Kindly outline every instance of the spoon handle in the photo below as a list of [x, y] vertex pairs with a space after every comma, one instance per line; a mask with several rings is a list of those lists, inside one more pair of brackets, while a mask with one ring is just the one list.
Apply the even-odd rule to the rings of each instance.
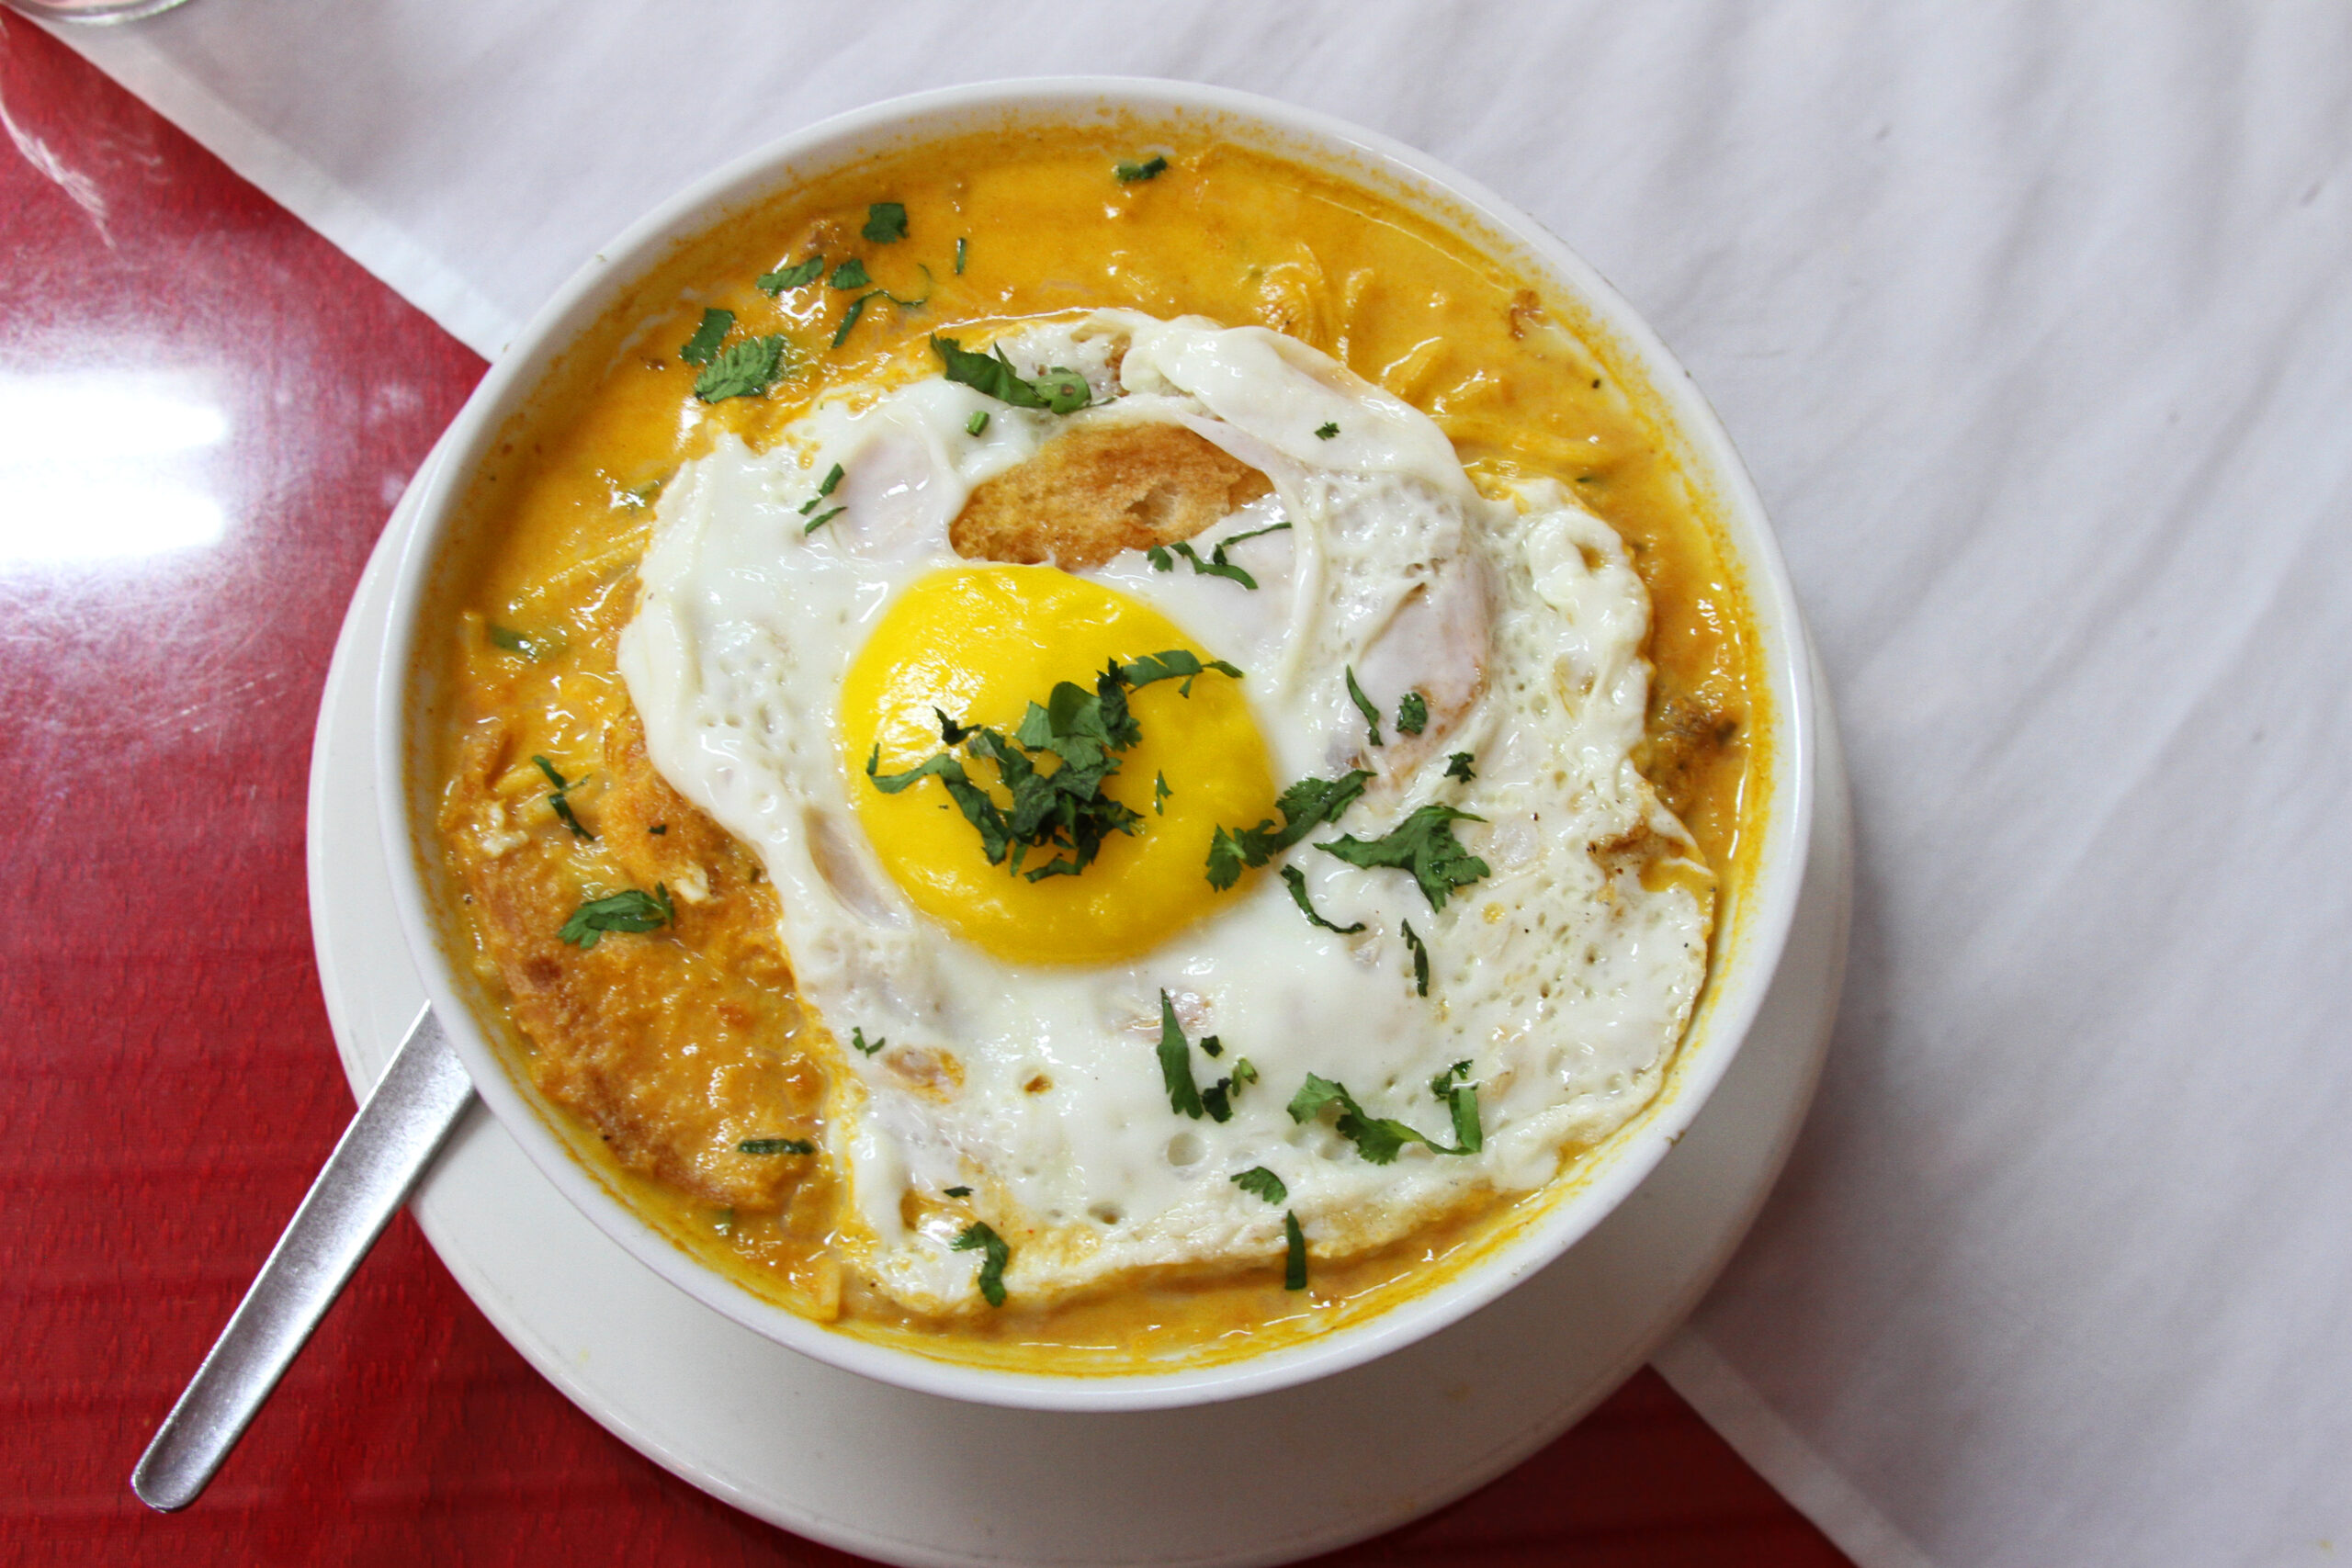
[[130, 1484], [137, 1496], [157, 1510], [175, 1511], [193, 1502], [211, 1479], [373, 1243], [429, 1164], [473, 1095], [470, 1081], [429, 1006], [419, 1016], [401, 1047], [335, 1147], [234, 1314], [134, 1469]]

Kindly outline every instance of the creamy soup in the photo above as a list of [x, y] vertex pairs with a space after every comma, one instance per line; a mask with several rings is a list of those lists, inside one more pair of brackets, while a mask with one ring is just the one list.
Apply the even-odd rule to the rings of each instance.
[[440, 844], [460, 931], [515, 1056], [585, 1161], [678, 1244], [752, 1292], [843, 1332], [978, 1364], [1086, 1374], [1250, 1355], [1362, 1318], [1444, 1278], [1575, 1184], [1593, 1152], [1657, 1102], [1758, 835], [1768, 720], [1746, 603], [1671, 439], [1612, 344], [1447, 225], [1343, 176], [1224, 144], [1136, 127], [972, 137], [885, 157], [732, 217], [677, 251], [564, 355], [474, 482], [443, 595]]

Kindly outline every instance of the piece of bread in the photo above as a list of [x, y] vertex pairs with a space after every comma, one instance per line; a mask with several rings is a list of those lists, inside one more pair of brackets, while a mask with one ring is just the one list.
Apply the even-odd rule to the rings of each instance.
[[1189, 539], [1272, 489], [1266, 477], [1180, 424], [1140, 423], [1082, 427], [1056, 436], [1028, 460], [977, 487], [949, 529], [951, 544], [960, 557], [1020, 564], [1054, 564], [1071, 570], [1101, 566], [1121, 552]]

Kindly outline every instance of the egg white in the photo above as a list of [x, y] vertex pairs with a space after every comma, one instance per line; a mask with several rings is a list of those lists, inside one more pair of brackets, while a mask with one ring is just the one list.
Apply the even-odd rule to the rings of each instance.
[[[1069, 417], [1012, 408], [942, 378], [830, 394], [763, 454], [726, 437], [667, 487], [619, 662], [660, 773], [760, 855], [781, 902], [780, 933], [804, 1000], [845, 1041], [854, 1026], [888, 1048], [836, 1059], [826, 1142], [854, 1196], [839, 1246], [882, 1292], [922, 1312], [978, 1310], [978, 1256], [949, 1246], [968, 1214], [1013, 1243], [1008, 1291], [1041, 1302], [1144, 1267], [1280, 1258], [1283, 1213], [1229, 1179], [1254, 1166], [1276, 1172], [1317, 1257], [1343, 1256], [1392, 1240], [1480, 1193], [1534, 1189], [1649, 1100], [1702, 983], [1712, 908], [1686, 878], [1655, 888], [1597, 849], [1646, 832], [1690, 844], [1631, 761], [1645, 712], [1647, 601], [1615, 533], [1550, 482], [1482, 499], [1435, 423], [1306, 345], [1266, 331], [1109, 310], [1024, 329], [999, 340], [1023, 372], [1067, 365], [1088, 375], [1100, 406]], [[909, 581], [957, 563], [947, 529], [973, 488], [1078, 424], [1134, 420], [1177, 422], [1267, 474], [1276, 490], [1195, 543], [1282, 520], [1293, 527], [1234, 547], [1260, 589], [1126, 555], [1087, 575], [1159, 608], [1212, 652], [1235, 662], [1282, 783], [1368, 765], [1380, 777], [1340, 824], [1290, 851], [1317, 908], [1353, 937], [1308, 925], [1271, 868], [1211, 918], [1134, 961], [1081, 968], [1004, 964], [937, 927], [893, 884], [862, 835], [841, 761], [841, 682], [877, 615]], [[1479, 1089], [1484, 1150], [1464, 1157], [1413, 1147], [1376, 1167], [1323, 1121], [1294, 1125], [1284, 1107], [1308, 1072], [1343, 1082], [1370, 1111], [1448, 1137], [1430, 1077], [1464, 1059]], [[1455, 829], [1492, 873], [1434, 911], [1405, 872], [1356, 869], [1312, 847], [1341, 831], [1371, 840], [1433, 800], [1485, 818]], [[1245, 1055], [1261, 1075], [1224, 1124], [1172, 1113], [1155, 1055], [1165, 988], [1192, 1036], [1219, 1035], [1227, 1055], [1193, 1062], [1204, 1083]], [[1430, 698], [1430, 730], [1370, 750], [1342, 675], [1351, 666], [1385, 716], [1408, 688]], [[808, 534], [803, 507], [836, 462], [835, 520]], [[1402, 927], [1409, 919], [1431, 956], [1430, 996], [1416, 996]], [[906, 1195], [974, 1190], [908, 1225]], [[1474, 783], [1444, 775], [1451, 751], [1476, 754]]]

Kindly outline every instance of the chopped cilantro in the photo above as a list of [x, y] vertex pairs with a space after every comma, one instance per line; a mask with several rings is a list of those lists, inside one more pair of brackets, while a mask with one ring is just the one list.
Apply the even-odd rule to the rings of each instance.
[[1287, 1201], [1288, 1193], [1286, 1186], [1276, 1174], [1262, 1166], [1231, 1176], [1229, 1179], [1246, 1192], [1257, 1197], [1272, 1205], [1280, 1205]]
[[967, 256], [967, 239], [959, 235], [956, 244], [954, 265], [954, 273], [959, 276], [965, 273]]
[[870, 1058], [888, 1045], [887, 1037], [878, 1037], [869, 1043], [863, 1035], [862, 1027], [854, 1027], [851, 1043], [853, 1049]]
[[880, 244], [892, 243], [906, 237], [908, 227], [906, 209], [902, 204], [895, 202], [870, 203], [867, 219], [861, 231], [864, 238], [870, 243]]
[[1157, 1051], [1164, 1082], [1174, 1112], [1197, 1120], [1204, 1114], [1203, 1100], [1192, 1071], [1189, 1045], [1175, 1014], [1168, 994], [1163, 988], [1160, 993], [1162, 1031]]
[[1164, 679], [1182, 679], [1180, 694], [1188, 696], [1193, 680], [1207, 671], [1216, 671], [1235, 679], [1243, 679], [1243, 671], [1223, 660], [1204, 660], [1185, 649], [1170, 649], [1116, 666], [1119, 678], [1130, 688], [1138, 689]]
[[548, 799], [552, 810], [576, 838], [592, 840], [596, 837], [578, 820], [567, 798], [569, 790], [572, 787], [543, 755], [534, 754], [531, 760], [554, 787]]
[[1367, 929], [1362, 920], [1344, 928], [1335, 924], [1318, 914], [1311, 905], [1304, 874], [1296, 865], [1284, 865], [1280, 872], [1287, 886], [1294, 901], [1314, 926], [1340, 934], [1351, 935]]
[[1166, 781], [1163, 771], [1155, 774], [1154, 799], [1154, 814], [1164, 815], [1165, 801], [1172, 795], [1172, 791]]
[[852, 301], [837, 327], [830, 346], [837, 349], [842, 344], [862, 316], [867, 304], [880, 290], [860, 296]]
[[1471, 1151], [1459, 1147], [1448, 1147], [1399, 1120], [1370, 1116], [1342, 1085], [1311, 1073], [1286, 1109], [1294, 1122], [1304, 1123], [1313, 1119], [1326, 1108], [1336, 1105], [1340, 1111], [1333, 1129], [1356, 1145], [1359, 1153], [1370, 1163], [1383, 1166], [1393, 1162], [1408, 1142], [1419, 1143], [1435, 1153], [1458, 1156]]
[[960, 1185], [944, 1189], [944, 1195], [951, 1198], [968, 1198], [972, 1193], [972, 1190], [969, 1186]]
[[729, 398], [760, 395], [775, 383], [783, 370], [787, 340], [781, 333], [741, 340], [720, 351], [698, 378], [694, 388], [695, 396], [706, 403], [715, 403]]
[[1207, 856], [1207, 880], [1219, 891], [1233, 886], [1245, 867], [1263, 866], [1273, 855], [1294, 845], [1317, 826], [1337, 820], [1362, 793], [1372, 773], [1365, 770], [1354, 770], [1336, 781], [1308, 777], [1291, 785], [1276, 801], [1284, 821], [1279, 830], [1270, 819], [1248, 829], [1216, 828]]
[[1485, 820], [1441, 803], [1418, 807], [1391, 833], [1368, 842], [1350, 835], [1315, 846], [1351, 864], [1365, 868], [1408, 869], [1434, 911], [1442, 908], [1451, 892], [1490, 874], [1485, 861], [1466, 851], [1453, 835], [1452, 822]]
[[1423, 997], [1428, 995], [1430, 974], [1430, 961], [1426, 945], [1411, 927], [1408, 919], [1401, 922], [1402, 934], [1412, 956], [1417, 995]]
[[983, 409], [975, 412], [965, 426], [968, 434], [975, 437], [982, 435], [988, 428], [990, 417], [989, 411]]
[[788, 290], [798, 288], [817, 280], [824, 272], [824, 256], [820, 253], [790, 266], [760, 276], [754, 284], [758, 288], [773, 297]]
[[1345, 682], [1350, 699], [1368, 723], [1368, 745], [1377, 748], [1384, 744], [1380, 728], [1380, 716], [1378, 710], [1361, 688], [1353, 673], [1351, 666], [1344, 667]]
[[1079, 372], [1060, 367], [1047, 369], [1033, 379], [1021, 377], [999, 346], [991, 355], [966, 351], [957, 340], [933, 334], [930, 341], [943, 365], [945, 379], [969, 386], [989, 397], [1017, 407], [1049, 410], [1057, 414], [1067, 414], [1089, 406], [1092, 400], [1091, 387]]
[[738, 1145], [739, 1152], [749, 1155], [765, 1156], [786, 1154], [807, 1156], [817, 1153], [815, 1143], [803, 1139], [776, 1137], [750, 1139], [740, 1142]]
[[1329, 422], [1317, 428], [1314, 433], [1317, 438], [1328, 441], [1336, 437], [1340, 433], [1340, 427], [1336, 422]]
[[1450, 1108], [1458, 1151], [1464, 1154], [1480, 1152], [1484, 1145], [1476, 1093], [1477, 1086], [1467, 1081], [1472, 1063], [1463, 1059], [1431, 1079], [1431, 1093]]
[[804, 536], [812, 534], [819, 528], [842, 513], [847, 509], [842, 505], [831, 508], [811, 519], [804, 527]]
[[845, 259], [836, 266], [828, 280], [829, 287], [836, 290], [845, 291], [866, 288], [871, 286], [872, 280], [862, 260], [854, 257]]
[[1473, 753], [1464, 751], [1451, 754], [1444, 776], [1470, 783], [1476, 777], [1473, 764], [1475, 761]]
[[666, 482], [666, 479], [657, 479], [636, 487], [620, 491], [618, 494], [619, 503], [632, 510], [641, 509], [658, 496]]
[[649, 834], [656, 836], [665, 835], [668, 829], [667, 823], [657, 823], [649, 827], [647, 830]]
[[735, 320], [733, 312], [720, 309], [707, 309], [695, 333], [679, 350], [680, 357], [693, 366], [706, 367], [711, 364]]
[[1416, 690], [1406, 694], [1400, 701], [1395, 727], [1402, 733], [1415, 736], [1422, 733], [1427, 725], [1429, 715], [1426, 698]]
[[1285, 1211], [1284, 1221], [1286, 1243], [1284, 1288], [1288, 1291], [1304, 1291], [1307, 1283], [1307, 1258], [1304, 1236], [1294, 1212]]
[[1204, 1037], [1197, 1043], [1204, 1054], [1213, 1059], [1220, 1057], [1224, 1052], [1220, 1037], [1212, 1034]]
[[[1204, 1109], [1212, 1121], [1221, 1123], [1230, 1121], [1233, 1104], [1246, 1086], [1259, 1081], [1257, 1071], [1247, 1058], [1237, 1058], [1231, 1075], [1219, 1077], [1214, 1085], [1199, 1090]], [[1203, 1051], [1213, 1058], [1222, 1054], [1221, 1043], [1216, 1036], [1207, 1036], [1199, 1043]]]
[[1155, 155], [1143, 163], [1121, 161], [1114, 166], [1114, 175], [1122, 184], [1132, 184], [1154, 179], [1170, 165], [1164, 155]]
[[1216, 544], [1208, 559], [1204, 561], [1188, 541], [1179, 541], [1167, 546], [1151, 546], [1147, 551], [1148, 559], [1157, 570], [1166, 571], [1173, 569], [1171, 551], [1189, 561], [1195, 574], [1222, 577], [1238, 582], [1246, 589], [1254, 590], [1259, 586], [1253, 576], [1243, 568], [1227, 560], [1227, 548], [1241, 541], [1274, 532], [1288, 530], [1293, 525], [1283, 522], [1234, 535]]
[[585, 950], [594, 947], [604, 933], [615, 931], [642, 933], [674, 921], [674, 908], [664, 885], [658, 883], [653, 895], [634, 889], [582, 903], [558, 931], [559, 939]]
[[563, 644], [559, 637], [526, 634], [494, 623], [486, 625], [486, 635], [492, 645], [504, 651], [519, 655], [531, 662], [537, 662], [562, 650]]
[[831, 495], [845, 476], [843, 466], [836, 461], [830, 468], [812, 498], [798, 509], [804, 516], [814, 511], [822, 500]]
[[[1175, 649], [1105, 668], [1091, 692], [1072, 682], [1057, 682], [1044, 705], [1032, 702], [1012, 737], [984, 727], [962, 726], [941, 713], [943, 739], [977, 760], [993, 762], [1011, 800], [1008, 807], [975, 782], [953, 752], [942, 751], [906, 773], [881, 774], [877, 742], [865, 768], [876, 789], [897, 794], [923, 778], [935, 776], [980, 838], [987, 860], [1033, 881], [1080, 873], [1093, 862], [1109, 832], [1139, 833], [1142, 815], [1102, 792], [1103, 782], [1119, 771], [1120, 756], [1141, 739], [1141, 728], [1128, 708], [1127, 692], [1163, 679], [1182, 679], [1187, 694], [1192, 681], [1211, 669], [1238, 678], [1241, 671], [1222, 660], [1203, 660], [1189, 651]], [[1031, 850], [1067, 850], [1035, 869], [1023, 869]], [[1049, 773], [1037, 766], [1048, 755], [1060, 764]]]
[[1003, 1274], [1010, 1259], [1010, 1248], [999, 1235], [984, 1222], [976, 1221], [960, 1234], [951, 1245], [955, 1251], [983, 1250], [984, 1257], [978, 1278], [978, 1286], [983, 1296], [992, 1307], [1001, 1306], [1006, 1299]]

